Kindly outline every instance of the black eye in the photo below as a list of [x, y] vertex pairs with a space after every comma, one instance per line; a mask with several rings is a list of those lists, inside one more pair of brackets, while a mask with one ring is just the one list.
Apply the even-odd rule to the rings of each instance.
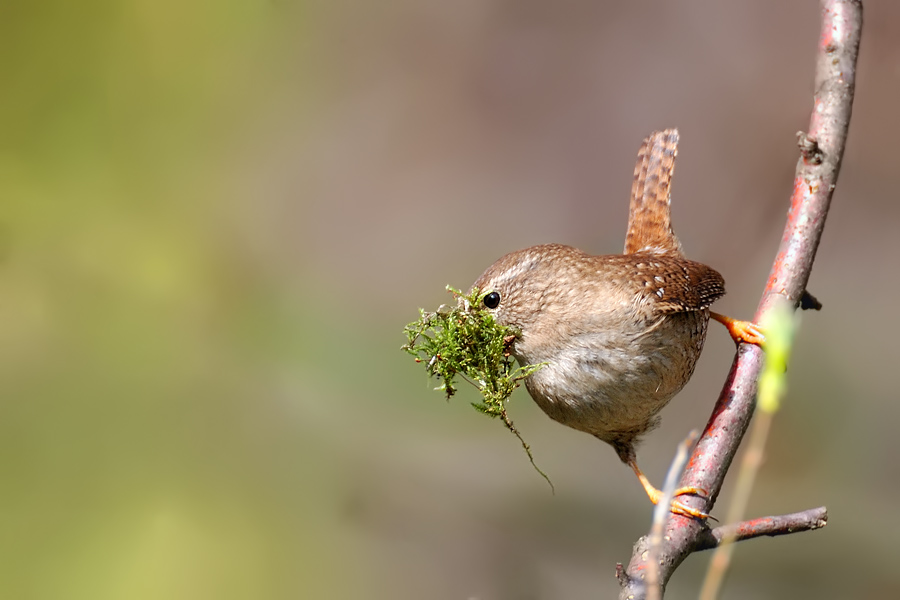
[[493, 309], [499, 306], [501, 298], [498, 292], [494, 291], [486, 295], [483, 300], [484, 305], [489, 309]]

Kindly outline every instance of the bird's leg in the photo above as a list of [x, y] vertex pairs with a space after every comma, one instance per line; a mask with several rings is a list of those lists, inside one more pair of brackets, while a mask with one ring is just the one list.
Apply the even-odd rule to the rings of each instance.
[[762, 347], [765, 342], [765, 337], [760, 327], [752, 322], [733, 319], [724, 315], [710, 311], [710, 317], [724, 325], [735, 343], [746, 343], [756, 345]]
[[[630, 459], [626, 462], [634, 471], [653, 504], [658, 504], [664, 493], [653, 486], [642, 472], [634, 459]], [[683, 516], [693, 517], [699, 519], [705, 519], [709, 517], [707, 513], [687, 506], [675, 500], [672, 500], [670, 511]], [[687, 494], [697, 495], [705, 498], [707, 494], [705, 490], [695, 487], [684, 487], [675, 490], [672, 497]]]

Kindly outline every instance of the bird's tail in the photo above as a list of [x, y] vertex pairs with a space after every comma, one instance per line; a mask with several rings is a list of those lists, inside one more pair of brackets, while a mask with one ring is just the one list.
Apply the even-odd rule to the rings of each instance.
[[677, 129], [668, 129], [663, 131], [655, 132], [644, 139], [638, 154], [638, 159], [635, 167], [629, 214], [629, 223], [624, 253], [631, 254], [641, 251], [682, 255], [681, 246], [671, 227], [670, 214], [670, 189], [677, 151], [679, 136]]

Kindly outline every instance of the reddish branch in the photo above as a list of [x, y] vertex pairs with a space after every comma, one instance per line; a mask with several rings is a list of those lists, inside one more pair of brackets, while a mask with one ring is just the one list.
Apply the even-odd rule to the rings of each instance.
[[823, 528], [827, 523], [827, 512], [825, 506], [796, 513], [778, 516], [762, 517], [739, 523], [718, 527], [712, 530], [706, 529], [702, 530], [693, 551], [707, 550], [717, 547], [723, 540], [728, 539], [735, 542], [765, 536], [774, 537], [802, 531], [809, 531]]
[[[783, 297], [797, 307], [803, 298], [840, 168], [851, 113], [862, 18], [861, 0], [821, 0], [823, 20], [817, 58], [814, 105], [808, 133], [800, 135], [800, 151], [790, 208], [783, 238], [755, 316], [756, 323]], [[681, 481], [681, 486], [702, 488], [709, 492], [709, 499], [685, 496], [680, 501], [707, 512], [711, 511], [731, 463], [754, 412], [758, 378], [763, 365], [763, 353], [758, 347], [742, 344], [708, 423], [695, 448]], [[824, 508], [803, 513], [755, 520], [710, 530], [705, 522], [676, 515], [669, 519], [659, 557], [659, 578], [663, 589], [674, 571], [690, 553], [714, 546], [728, 528], [738, 528], [739, 539], [821, 528], [825, 522]], [[636, 543], [628, 569], [616, 569], [622, 588], [619, 598], [638, 599], [647, 596], [643, 578], [646, 568], [647, 550], [646, 537]]]

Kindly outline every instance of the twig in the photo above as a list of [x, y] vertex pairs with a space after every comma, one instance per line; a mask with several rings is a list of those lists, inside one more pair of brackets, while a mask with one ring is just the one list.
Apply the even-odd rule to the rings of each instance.
[[705, 529], [693, 551], [700, 551], [718, 547], [724, 540], [731, 539], [736, 542], [764, 536], [775, 537], [803, 531], [811, 531], [825, 527], [827, 523], [827, 511], [825, 507], [819, 507], [796, 513], [777, 516], [762, 517], [738, 523], [718, 527], [712, 530]]
[[663, 534], [667, 519], [671, 512], [671, 504], [677, 484], [682, 474], [691, 447], [700, 433], [694, 429], [679, 445], [674, 458], [667, 473], [662, 491], [663, 493], [654, 510], [649, 542], [648, 565], [646, 576], [646, 581], [648, 588], [647, 600], [657, 600], [662, 598], [662, 590], [660, 586], [658, 557], [663, 541]]
[[[795, 307], [799, 304], [807, 284], [839, 171], [851, 113], [862, 18], [862, 3], [858, 0], [822, 0], [822, 29], [817, 58], [814, 105], [807, 139], [815, 142], [816, 152], [806, 151], [798, 161], [790, 209], [784, 235], [755, 317], [758, 323], [781, 297]], [[710, 491], [708, 501], [698, 498], [685, 498], [684, 503], [709, 512], [719, 493], [726, 473], [748, 426], [755, 407], [757, 380], [763, 364], [763, 353], [758, 347], [742, 344], [708, 423], [692, 455], [681, 483], [684, 487], [697, 487]], [[661, 583], [663, 587], [676, 569], [690, 553], [696, 551], [707, 527], [700, 521], [675, 515], [669, 521], [659, 559]], [[644, 539], [637, 543], [628, 567], [617, 572], [621, 586], [620, 599], [645, 599], [647, 591], [641, 576], [647, 567]]]
[[[752, 428], [748, 447], [740, 468], [734, 498], [725, 520], [733, 523], [744, 515], [755, 479], [762, 461], [764, 448], [773, 417], [773, 413], [764, 413], [757, 416]], [[738, 540], [734, 537], [729, 537], [727, 533], [740, 531], [737, 526], [730, 529], [724, 529], [725, 535], [719, 539], [719, 546], [713, 556], [699, 595], [700, 600], [715, 600], [731, 561], [734, 544]]]

